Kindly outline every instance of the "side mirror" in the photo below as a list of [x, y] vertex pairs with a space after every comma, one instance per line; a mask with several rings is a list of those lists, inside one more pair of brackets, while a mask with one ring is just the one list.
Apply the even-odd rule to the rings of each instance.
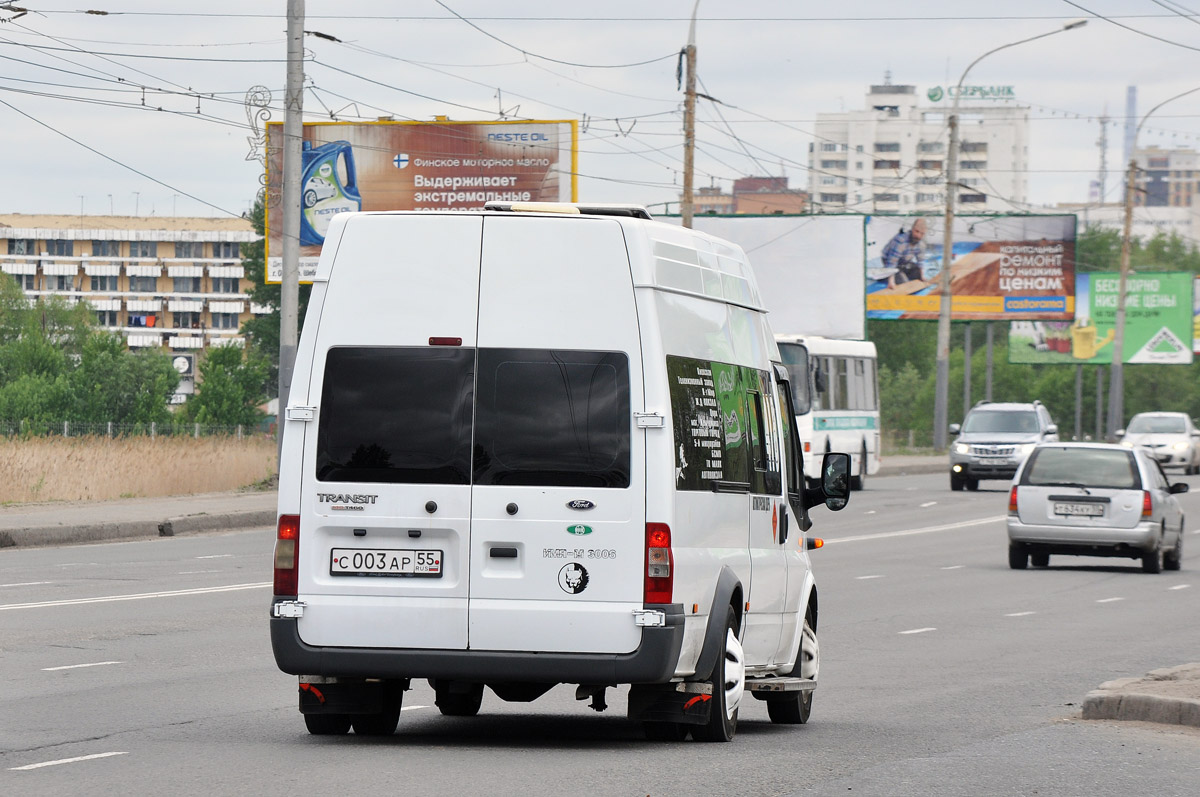
[[848, 503], [850, 491], [849, 484], [850, 460], [849, 454], [843, 453], [826, 453], [823, 460], [821, 489], [824, 495], [825, 503], [828, 508], [834, 511], [838, 511], [844, 508]]
[[1118, 439], [1124, 437], [1127, 431], [1123, 428], [1117, 430], [1115, 434]]
[[1046, 434], [1051, 435], [1057, 435], [1059, 430], [1057, 424], [1052, 424], [1047, 427]]
[[1170, 484], [1169, 491], [1172, 494], [1177, 494], [1189, 492], [1189, 484], [1182, 482]]
[[949, 433], [953, 435], [957, 435], [961, 432], [961, 428], [960, 424], [955, 423], [949, 425]]

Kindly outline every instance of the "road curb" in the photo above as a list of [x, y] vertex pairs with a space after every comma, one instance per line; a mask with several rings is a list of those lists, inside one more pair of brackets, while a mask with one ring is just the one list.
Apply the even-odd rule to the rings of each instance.
[[42, 526], [19, 528], [0, 531], [0, 548], [23, 547], [41, 547], [172, 536], [203, 531], [228, 530], [273, 526], [277, 520], [275, 510], [248, 510], [239, 512], [191, 515], [172, 517], [160, 521], [154, 520], [126, 521], [66, 526]]
[[[1124, 678], [1104, 683], [1099, 688], [1088, 693], [1083, 704], [1082, 718], [1086, 720], [1113, 720], [1140, 721], [1200, 727], [1200, 699], [1178, 694], [1162, 694], [1163, 691], [1187, 681], [1195, 682], [1200, 665], [1190, 664], [1152, 671], [1142, 678]], [[1190, 694], [1197, 694], [1197, 689], [1190, 689]]]

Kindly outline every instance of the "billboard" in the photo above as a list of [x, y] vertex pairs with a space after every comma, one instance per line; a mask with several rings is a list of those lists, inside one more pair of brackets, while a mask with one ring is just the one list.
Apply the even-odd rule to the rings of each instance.
[[[744, 249], [753, 268], [761, 297], [769, 313], [769, 323], [775, 333], [819, 335], [838, 338], [861, 339], [865, 337], [863, 260], [865, 215], [818, 215], [722, 216], [696, 215], [693, 220], [693, 228], [731, 241]], [[663, 217], [663, 221], [680, 223], [679, 217]]]
[[[1013, 322], [1009, 336], [1009, 361], [1015, 363], [1111, 364], [1119, 286], [1118, 273], [1076, 274], [1076, 315], [1073, 322]], [[1196, 315], [1193, 295], [1194, 277], [1191, 273], [1144, 272], [1127, 277], [1125, 338], [1123, 344], [1123, 362], [1134, 364], [1190, 364], [1193, 360], [1193, 340]]]
[[[477, 210], [489, 201], [541, 201], [568, 202], [576, 200], [577, 123], [573, 121], [543, 121], [454, 122], [441, 120], [433, 122], [304, 123], [301, 184], [300, 279], [311, 280], [329, 222], [336, 214], [352, 211], [409, 210]], [[281, 282], [283, 123], [267, 124], [267, 191], [266, 246], [267, 282]]]
[[[955, 217], [951, 271], [951, 311], [953, 320], [1009, 320], [1044, 319], [1069, 321], [1074, 315], [1076, 217], [1072, 215], [993, 215]], [[873, 319], [936, 319], [940, 312], [944, 218], [933, 216], [869, 216], [866, 225], [866, 315]]]

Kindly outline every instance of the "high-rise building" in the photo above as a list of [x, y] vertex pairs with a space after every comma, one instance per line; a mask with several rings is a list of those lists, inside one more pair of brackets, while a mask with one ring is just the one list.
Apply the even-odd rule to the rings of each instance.
[[1139, 167], [1136, 177], [1139, 190], [1134, 193], [1134, 204], [1138, 206], [1163, 207], [1191, 207], [1200, 182], [1200, 154], [1195, 150], [1183, 148], [1173, 149], [1162, 149], [1155, 146], [1136, 149], [1134, 159]]
[[[915, 86], [886, 83], [869, 87], [864, 110], [818, 114], [809, 156], [811, 202], [815, 213], [844, 211], [900, 213], [937, 212], [945, 207], [946, 161], [949, 141], [948, 122], [953, 100], [940, 86], [928, 89], [929, 107], [920, 105]], [[959, 141], [958, 204], [963, 213], [1010, 210], [1027, 202], [1028, 127], [1029, 108], [998, 100], [1013, 100], [1012, 87], [963, 86], [959, 104]]]

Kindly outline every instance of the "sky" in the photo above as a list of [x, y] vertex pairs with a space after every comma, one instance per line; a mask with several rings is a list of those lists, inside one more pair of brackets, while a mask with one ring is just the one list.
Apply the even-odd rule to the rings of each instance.
[[[1037, 206], [1084, 201], [1100, 167], [1100, 115], [1108, 114], [1107, 200], [1119, 202], [1127, 86], [1138, 87], [1137, 119], [1161, 102], [1200, 84], [1200, 0], [917, 0], [913, 2], [774, 0], [668, 0], [591, 3], [467, 0], [307, 0], [304, 121], [418, 120], [579, 119], [579, 200], [645, 204], [655, 213], [678, 212], [683, 160], [683, 98], [676, 71], [696, 6], [696, 46], [701, 98], [697, 107], [696, 185], [730, 188], [734, 179], [748, 175], [787, 176], [791, 188], [809, 189], [808, 154], [817, 113], [861, 109], [871, 83], [913, 84], [922, 99], [930, 87], [953, 84], [972, 61], [992, 49], [1087, 18], [1088, 25], [990, 54], [971, 69], [967, 84], [1013, 86], [1016, 105], [1030, 107], [1029, 202]], [[248, 143], [254, 132], [245, 97], [257, 85], [270, 90], [272, 121], [283, 121], [286, 71], [286, 0], [209, 0], [203, 4], [131, 0], [21, 0], [26, 14], [0, 9], [0, 139], [7, 152], [1, 213], [236, 217], [251, 208], [264, 170]], [[1199, 91], [1169, 102], [1142, 123], [1139, 145], [1200, 148]]]

